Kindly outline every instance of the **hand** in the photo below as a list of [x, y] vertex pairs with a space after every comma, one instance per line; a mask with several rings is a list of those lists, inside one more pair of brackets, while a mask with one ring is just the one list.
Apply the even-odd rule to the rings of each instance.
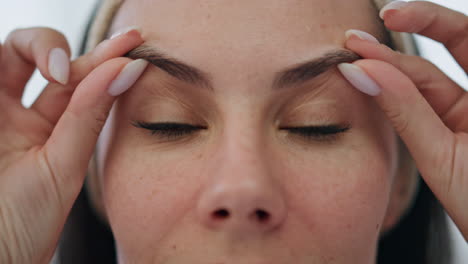
[[[144, 42], [136, 29], [110, 40], [106, 40], [91, 52], [79, 58], [70, 65], [68, 57], [70, 53], [67, 41], [59, 32], [45, 28], [33, 28], [13, 31], [0, 49], [0, 263], [48, 263], [53, 255], [57, 241], [70, 210], [82, 186], [89, 162], [98, 136], [114, 100], [117, 93], [121, 92], [135, 81], [144, 69], [146, 63], [118, 57]], [[25, 85], [36, 66], [50, 83], [30, 109], [25, 109], [21, 104], [21, 97]], [[55, 48], [62, 48], [59, 56], [49, 60], [49, 51]], [[114, 91], [108, 91], [109, 85]], [[116, 78], [121, 81], [113, 82]]]
[[[419, 57], [406, 55], [394, 51], [384, 45], [376, 43], [370, 36], [351, 34], [346, 42], [346, 48], [354, 51], [364, 58], [353, 63], [338, 66], [343, 74], [356, 88], [375, 97], [376, 101], [388, 117], [411, 153], [422, 176], [432, 191], [442, 204], [462, 233], [465, 239], [468, 240], [468, 96], [466, 92], [430, 62]], [[429, 2], [415, 1], [403, 5], [398, 9], [390, 9], [383, 13], [385, 26], [391, 30], [401, 32], [418, 33], [443, 43], [464, 70], [468, 73], [468, 16]]]

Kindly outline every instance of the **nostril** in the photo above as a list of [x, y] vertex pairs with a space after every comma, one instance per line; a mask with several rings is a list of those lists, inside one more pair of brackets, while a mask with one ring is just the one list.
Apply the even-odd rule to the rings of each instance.
[[215, 210], [217, 211], [213, 212], [213, 218], [222, 220], [223, 219], [228, 218], [230, 214], [229, 211], [223, 208], [224, 209]]
[[269, 220], [270, 216], [271, 215], [267, 212], [261, 209], [257, 209], [256, 211], [255, 209], [255, 218], [260, 222], [267, 222]]

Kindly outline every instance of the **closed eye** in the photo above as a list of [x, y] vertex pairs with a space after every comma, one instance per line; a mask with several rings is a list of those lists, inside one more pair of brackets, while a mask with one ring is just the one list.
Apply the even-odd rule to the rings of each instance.
[[133, 123], [134, 126], [137, 127], [149, 130], [152, 135], [156, 135], [166, 140], [175, 140], [182, 137], [187, 136], [196, 132], [203, 129], [206, 129], [206, 127], [182, 123], [170, 122], [151, 123], [138, 121]]
[[[150, 131], [152, 135], [155, 135], [166, 140], [176, 140], [192, 134], [201, 130], [207, 129], [207, 127], [183, 123], [171, 122], [148, 123], [150, 122], [137, 121], [132, 123], [136, 127], [145, 129]], [[313, 126], [291, 127], [280, 127], [280, 130], [284, 130], [293, 135], [299, 136], [307, 140], [324, 141], [329, 141], [335, 139], [338, 134], [346, 132], [350, 129], [350, 125], [328, 125], [324, 126]]]
[[280, 127], [280, 130], [285, 130], [290, 134], [299, 136], [307, 140], [326, 141], [335, 140], [338, 135], [347, 131], [350, 129], [350, 125], [326, 125], [324, 126], [312, 126], [290, 127]]

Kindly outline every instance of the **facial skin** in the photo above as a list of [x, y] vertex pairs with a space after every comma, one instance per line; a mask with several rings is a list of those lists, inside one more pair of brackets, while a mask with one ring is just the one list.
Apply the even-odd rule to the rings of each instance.
[[[212, 90], [202, 85], [179, 80], [152, 64], [134, 87], [118, 99], [99, 141], [97, 161], [104, 210], [115, 237], [120, 263], [369, 263], [375, 263], [377, 244], [392, 196], [392, 190], [399, 167], [397, 138], [390, 124], [372, 100], [358, 92], [341, 76], [336, 67], [306, 82], [281, 88], [272, 88], [277, 72], [320, 56], [329, 51], [343, 48], [345, 30], [352, 28], [366, 31], [383, 39], [382, 29], [376, 13], [369, 0], [306, 0], [194, 1], [188, 0], [166, 1], [126, 0], [114, 20], [110, 34], [123, 27], [134, 25], [141, 27], [147, 45], [198, 69], [209, 78]], [[169, 139], [133, 124], [137, 122], [170, 122], [185, 123], [205, 128], [189, 134]], [[281, 128], [334, 125], [347, 130], [332, 136], [305, 137]]]

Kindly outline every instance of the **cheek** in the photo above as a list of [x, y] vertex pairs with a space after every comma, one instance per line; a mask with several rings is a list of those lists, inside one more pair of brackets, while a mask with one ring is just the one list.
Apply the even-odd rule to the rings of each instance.
[[[374, 248], [378, 239], [381, 227], [389, 201], [389, 197], [395, 171], [396, 152], [393, 133], [387, 133], [386, 141], [365, 139], [362, 145], [351, 147], [341, 151], [333, 151], [333, 154], [327, 155], [326, 151], [307, 154], [298, 152], [292, 154], [289, 158], [289, 164], [282, 168], [281, 175], [289, 175], [288, 180], [284, 182], [287, 192], [289, 211], [291, 215], [296, 215], [310, 234], [314, 234], [312, 243], [321, 244], [321, 252], [330, 255], [349, 253], [349, 256], [366, 254], [364, 251]], [[389, 142], [384, 145], [380, 142]]]
[[197, 160], [199, 156], [189, 153], [181, 152], [173, 155], [165, 153], [161, 154], [153, 150], [133, 150], [126, 143], [115, 142], [109, 153], [104, 172], [103, 195], [105, 209], [116, 240], [127, 252], [132, 252], [137, 255], [141, 252], [149, 252], [149, 248], [153, 248], [163, 236], [171, 232], [174, 226], [178, 226], [178, 221], [190, 210], [200, 182], [196, 169], [199, 164]]
[[301, 170], [290, 174], [300, 174], [300, 176], [294, 177], [287, 183], [289, 191], [295, 191], [288, 196], [295, 198], [291, 202], [290, 210], [304, 216], [312, 233], [323, 228], [328, 232], [322, 232], [324, 238], [328, 237], [333, 240], [338, 237], [342, 238], [351, 232], [356, 233], [361, 233], [360, 231], [371, 231], [370, 235], [377, 235], [379, 231], [379, 225], [383, 218], [386, 209], [391, 182], [391, 176], [386, 165], [373, 159], [368, 165], [355, 167], [347, 162], [337, 164], [332, 162], [336, 167], [329, 166], [322, 163], [318, 164], [313, 162], [308, 163], [309, 168], [296, 168]]

